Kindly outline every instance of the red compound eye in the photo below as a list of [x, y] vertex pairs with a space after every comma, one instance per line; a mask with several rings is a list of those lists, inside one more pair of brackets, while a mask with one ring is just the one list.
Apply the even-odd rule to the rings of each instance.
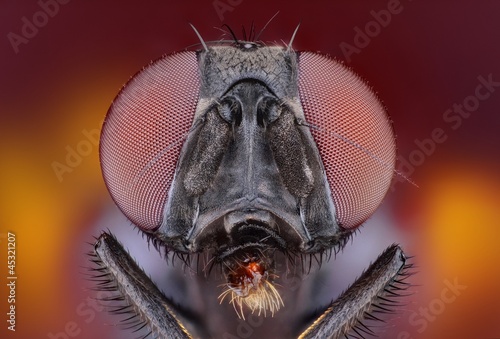
[[[114, 200], [127, 217], [142, 230], [152, 231], [162, 223], [162, 215], [182, 144], [190, 128], [197, 103], [200, 82], [195, 52], [182, 52], [166, 56], [150, 64], [132, 78], [121, 91], [108, 112], [101, 136], [101, 162], [104, 179]], [[383, 107], [371, 89], [357, 76], [344, 66], [330, 58], [316, 53], [302, 52], [299, 56], [299, 94], [307, 121], [313, 126], [311, 130], [322, 159], [336, 209], [337, 220], [343, 228], [354, 228], [367, 219], [376, 209], [386, 192], [393, 174], [395, 151], [394, 138], [390, 122]]]
[[393, 174], [395, 158], [395, 142], [392, 127], [384, 108], [374, 93], [367, 84], [345, 66], [326, 56], [309, 52], [301, 52], [299, 56], [299, 94], [307, 122], [313, 126], [311, 131], [322, 159], [336, 209], [337, 222], [344, 228], [355, 228], [367, 219], [377, 208], [389, 187]]
[[193, 117], [198, 99], [199, 84], [198, 65], [195, 52], [182, 52], [163, 57], [147, 66], [133, 77], [129, 81], [118, 95], [109, 110], [102, 130], [100, 150], [101, 165], [105, 182], [115, 202], [127, 217], [141, 229], [150, 231], [155, 229], [161, 224], [163, 209], [168, 196], [168, 191], [173, 178], [178, 157], [185, 137], [192, 123]]

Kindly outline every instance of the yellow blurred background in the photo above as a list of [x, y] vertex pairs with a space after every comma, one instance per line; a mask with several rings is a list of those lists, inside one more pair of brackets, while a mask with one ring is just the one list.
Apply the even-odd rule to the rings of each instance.
[[[402, 1], [388, 23], [373, 31], [366, 46], [356, 39], [357, 32], [373, 29], [376, 13], [388, 9], [390, 1], [311, 3], [228, 1], [191, 3], [152, 1], [139, 5], [135, 2], [88, 2], [44, 0], [24, 2], [5, 1], [0, 4], [1, 62], [0, 87], [0, 338], [125, 338], [108, 317], [90, 302], [89, 284], [81, 273], [94, 235], [112, 225], [102, 223], [107, 214], [119, 215], [108, 194], [101, 176], [95, 139], [109, 105], [124, 82], [152, 59], [198, 42], [187, 22], [193, 23], [207, 40], [220, 39], [220, 31], [213, 28], [228, 22], [238, 33], [242, 24], [248, 28], [253, 20], [260, 29], [279, 9], [279, 14], [262, 35], [265, 42], [288, 40], [297, 23], [302, 22], [295, 44], [297, 49], [321, 50], [345, 61], [371, 83], [389, 110], [398, 138], [400, 169], [417, 184], [418, 188], [407, 182], [396, 182], [384, 203], [382, 220], [389, 220], [392, 225], [379, 226], [394, 233], [377, 240], [383, 247], [400, 241], [418, 268], [412, 278], [414, 295], [381, 336], [391, 338], [500, 338], [500, 226], [500, 160], [500, 90], [492, 89], [490, 97], [479, 102], [469, 116], [460, 118], [460, 127], [450, 122], [445, 112], [458, 104], [470, 107], [481, 77], [500, 81], [499, 48], [495, 34], [500, 30], [498, 2], [475, 4], [465, 1], [439, 3]], [[16, 332], [8, 330], [8, 286], [7, 253], [8, 233], [15, 233], [16, 255]], [[448, 137], [426, 154], [418, 145], [430, 138], [437, 127]], [[354, 47], [357, 52], [346, 55], [342, 42]], [[30, 31], [27, 22], [39, 25]]]

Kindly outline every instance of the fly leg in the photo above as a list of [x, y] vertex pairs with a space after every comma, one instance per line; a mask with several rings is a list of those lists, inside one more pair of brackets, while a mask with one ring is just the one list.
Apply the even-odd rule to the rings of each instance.
[[322, 314], [300, 335], [298, 339], [349, 338], [348, 334], [354, 332], [357, 337], [363, 337], [376, 334], [361, 321], [365, 319], [381, 320], [371, 313], [391, 313], [390, 307], [398, 304], [394, 297], [400, 296], [401, 291], [407, 289], [410, 285], [404, 281], [412, 273], [408, 272], [412, 265], [407, 264], [407, 258], [399, 246], [393, 245], [383, 252], [378, 258], [355, 282], [352, 286], [348, 289], [336, 300], [329, 304]]
[[164, 295], [137, 264], [133, 260], [114, 236], [104, 232], [97, 240], [94, 247], [94, 253], [91, 254], [92, 260], [96, 265], [93, 281], [98, 282], [98, 290], [115, 291], [119, 294], [115, 297], [103, 299], [105, 301], [124, 301], [124, 304], [111, 309], [115, 313], [131, 313], [125, 324], [138, 331], [145, 327], [149, 329], [152, 338], [192, 338], [185, 325], [196, 326], [192, 319], [185, 317], [173, 301]]

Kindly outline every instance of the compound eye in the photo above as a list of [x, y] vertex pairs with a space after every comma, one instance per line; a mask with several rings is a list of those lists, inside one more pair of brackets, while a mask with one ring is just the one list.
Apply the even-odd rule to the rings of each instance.
[[343, 65], [329, 57], [312, 52], [300, 52], [299, 57], [299, 93], [306, 120], [312, 126], [311, 132], [319, 151], [330, 187], [339, 225], [346, 229], [354, 229], [372, 215], [384, 197], [390, 184], [393, 175], [395, 159], [395, 139], [390, 121], [383, 106], [370, 87], [354, 73]]
[[199, 83], [198, 66], [195, 52], [182, 52], [165, 56], [150, 64], [131, 78], [116, 97], [107, 114], [101, 134], [100, 154], [101, 166], [105, 182], [111, 195], [118, 206], [131, 221], [144, 231], [152, 231], [159, 227], [162, 221], [162, 215], [183, 142], [191, 126], [198, 99]]

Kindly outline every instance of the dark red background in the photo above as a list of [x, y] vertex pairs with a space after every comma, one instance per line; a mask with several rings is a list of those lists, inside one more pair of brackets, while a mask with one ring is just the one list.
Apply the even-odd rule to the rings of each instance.
[[[8, 34], [22, 34], [23, 19], [33, 22], [33, 16], [43, 9], [37, 1], [4, 1], [0, 4], [0, 332], [3, 338], [50, 338], [49, 333], [78, 333], [79, 338], [122, 337], [113, 327], [103, 324], [111, 320], [96, 311], [92, 316], [78, 265], [86, 265], [83, 253], [91, 247], [84, 244], [101, 229], [113, 226], [103, 222], [103, 215], [117, 215], [100, 176], [97, 147], [92, 146], [71, 171], [59, 178], [53, 170], [53, 162], [65, 164], [68, 149], [74, 149], [88, 138], [81, 132], [99, 129], [106, 110], [122, 84], [145, 64], [163, 54], [181, 50], [199, 41], [187, 23], [193, 23], [206, 40], [220, 39], [222, 33], [218, 29], [226, 22], [239, 34], [243, 25], [248, 29], [253, 21], [259, 30], [278, 11], [281, 13], [270, 24], [260, 38], [268, 43], [288, 42], [297, 24], [302, 23], [294, 42], [294, 48], [326, 52], [344, 61], [367, 79], [382, 99], [394, 122], [401, 163], [412, 164], [400, 167], [419, 187], [400, 181], [389, 194], [378, 216], [365, 227], [371, 234], [354, 240], [371, 247], [371, 236], [387, 234], [372, 241], [384, 247], [398, 240], [414, 258], [419, 267], [413, 282], [420, 284], [415, 295], [382, 336], [403, 338], [477, 338], [499, 336], [499, 86], [459, 125], [446, 120], [446, 111], [472, 97], [483, 76], [500, 82], [500, 5], [497, 1], [442, 1], [400, 0], [385, 27], [375, 24], [373, 12], [379, 13], [396, 4], [394, 1], [301, 1], [301, 2], [228, 0], [198, 2], [193, 1], [70, 1], [53, 9], [54, 13], [15, 53]], [[6, 331], [6, 231], [17, 233], [17, 332]], [[341, 44], [355, 46], [356, 27], [363, 31], [372, 28], [370, 42], [349, 57], [342, 52]], [[442, 129], [447, 138], [425, 154], [418, 150], [416, 139], [421, 142], [432, 137], [434, 129]], [[445, 302], [447, 283], [456, 281], [466, 287], [451, 302]], [[231, 9], [223, 13], [222, 21], [213, 4], [224, 3]], [[359, 255], [352, 251], [346, 254], [348, 262]]]

